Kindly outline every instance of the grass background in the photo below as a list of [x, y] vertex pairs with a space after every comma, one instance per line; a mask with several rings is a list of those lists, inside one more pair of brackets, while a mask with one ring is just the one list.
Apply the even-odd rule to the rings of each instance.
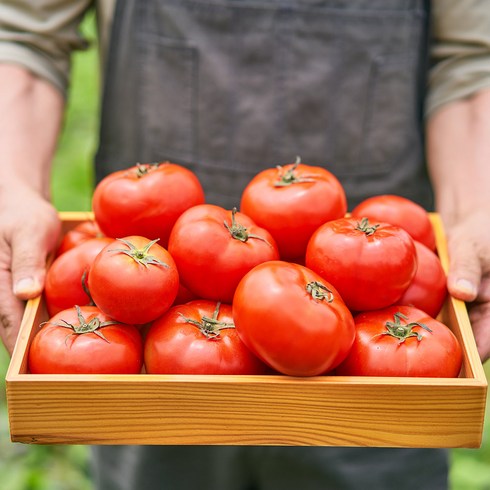
[[[73, 65], [73, 80], [64, 128], [55, 159], [52, 186], [54, 203], [60, 211], [89, 211], [93, 186], [92, 158], [96, 147], [99, 84], [95, 29], [93, 16], [88, 16], [82, 27], [85, 34], [92, 42], [91, 49], [75, 54]], [[89, 470], [89, 449], [84, 446], [52, 446], [15, 444], [10, 442], [4, 382], [9, 359], [4, 349], [0, 346], [0, 372], [3, 385], [0, 395], [0, 488], [7, 490], [92, 490]], [[487, 404], [487, 412], [483, 443], [480, 449], [455, 449], [451, 451], [450, 490], [490, 490], [490, 409]], [[490, 378], [490, 362], [485, 365], [488, 380]]]

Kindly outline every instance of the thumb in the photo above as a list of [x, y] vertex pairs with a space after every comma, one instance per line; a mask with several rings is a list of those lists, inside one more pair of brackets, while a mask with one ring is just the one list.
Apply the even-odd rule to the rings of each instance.
[[474, 246], [468, 241], [461, 240], [448, 243], [449, 263], [449, 267], [447, 283], [449, 293], [456, 298], [468, 302], [474, 301], [477, 297], [478, 291], [482, 276], [482, 269], [478, 253]]
[[12, 239], [12, 252], [11, 270], [13, 289], [14, 294], [20, 299], [26, 300], [38, 296], [43, 290], [46, 271], [46, 260], [48, 254], [54, 246], [56, 239], [56, 234], [49, 236], [48, 232], [34, 233], [30, 232], [26, 233], [19, 231]]

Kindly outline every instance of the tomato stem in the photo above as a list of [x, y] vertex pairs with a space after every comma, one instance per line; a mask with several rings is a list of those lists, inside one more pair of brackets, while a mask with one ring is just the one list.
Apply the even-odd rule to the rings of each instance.
[[178, 314], [183, 318], [185, 322], [190, 323], [195, 326], [198, 327], [204, 336], [210, 339], [215, 339], [220, 336], [220, 331], [224, 329], [231, 328], [235, 328], [234, 323], [221, 322], [217, 320], [221, 303], [218, 301], [212, 317], [203, 316], [200, 321], [199, 321], [186, 317], [181, 313]]
[[381, 226], [379, 224], [371, 225], [370, 226], [369, 221], [367, 217], [365, 217], [359, 222], [357, 222], [357, 225], [355, 229], [361, 231], [367, 235], [365, 236], [370, 236], [374, 234], [379, 226]]
[[399, 343], [403, 343], [407, 338], [416, 337], [418, 341], [422, 341], [423, 337], [421, 333], [413, 331], [413, 328], [417, 326], [422, 328], [426, 330], [427, 332], [432, 333], [432, 330], [426, 325], [420, 322], [413, 322], [402, 324], [400, 319], [407, 320], [409, 318], [400, 312], [396, 312], [394, 315], [394, 322], [388, 321], [385, 325], [387, 329], [387, 332], [384, 332], [380, 335], [389, 335], [399, 339]]
[[111, 325], [120, 324], [120, 322], [114, 320], [110, 320], [102, 323], [99, 318], [96, 316], [87, 322], [79, 306], [75, 304], [76, 312], [77, 310], [78, 325], [67, 322], [63, 319], [59, 322], [46, 321], [41, 323], [40, 326], [47, 324], [63, 327], [73, 331], [67, 336], [65, 340], [72, 335], [81, 335], [89, 333], [94, 333], [108, 343], [110, 343], [100, 330], [102, 328]]
[[244, 243], [248, 241], [249, 238], [253, 238], [262, 240], [268, 243], [266, 239], [258, 235], [249, 233], [246, 227], [236, 221], [236, 217], [237, 209], [235, 206], [232, 210], [231, 221], [231, 227], [225, 220], [224, 225], [234, 239], [236, 239]]
[[136, 165], [135, 174], [138, 179], [148, 174], [155, 169], [161, 164], [159, 163], [145, 163], [147, 164], [136, 163]]
[[278, 179], [274, 183], [274, 187], [283, 187], [298, 183], [309, 182], [314, 182], [315, 179], [306, 175], [300, 176], [297, 175], [296, 172], [297, 167], [301, 164], [301, 158], [297, 155], [295, 163], [291, 167], [284, 171], [284, 167], [280, 165], [276, 166], [279, 174]]
[[306, 286], [306, 291], [316, 300], [321, 300], [319, 301], [325, 300], [330, 304], [334, 299], [334, 295], [332, 291], [326, 286], [322, 283], [318, 281], [311, 281]]
[[91, 306], [95, 306], [95, 302], [94, 302], [89, 290], [87, 281], [88, 277], [88, 269], [85, 269], [82, 275], [81, 281], [82, 287], [83, 290], [88, 297], [90, 301], [89, 304]]
[[168, 269], [169, 265], [150, 254], [149, 249], [160, 239], [156, 239], [148, 242], [142, 249], [138, 249], [134, 244], [127, 240], [121, 238], [117, 238], [117, 240], [127, 245], [128, 249], [109, 249], [108, 252], [118, 252], [123, 253], [131, 257], [138, 263], [146, 267], [150, 265], [160, 265]]

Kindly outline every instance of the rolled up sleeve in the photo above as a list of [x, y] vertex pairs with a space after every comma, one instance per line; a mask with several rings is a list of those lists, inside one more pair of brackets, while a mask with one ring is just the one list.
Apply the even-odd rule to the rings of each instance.
[[426, 102], [426, 114], [429, 115], [447, 103], [470, 96], [480, 90], [490, 88], [490, 0], [432, 0], [432, 26], [431, 61], [428, 82], [428, 92]]
[[49, 81], [65, 94], [69, 83], [71, 54], [74, 50], [87, 48], [87, 42], [79, 32], [79, 25], [84, 15], [91, 6], [91, 0], [3, 0], [0, 4], [0, 63], [10, 63], [22, 65], [37, 75]]

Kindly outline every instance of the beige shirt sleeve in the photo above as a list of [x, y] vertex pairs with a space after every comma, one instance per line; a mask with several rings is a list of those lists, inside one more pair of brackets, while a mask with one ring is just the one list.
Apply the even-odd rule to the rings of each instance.
[[3, 0], [0, 4], [0, 62], [19, 64], [51, 82], [61, 91], [65, 94], [69, 81], [71, 52], [76, 49], [83, 49], [88, 45], [78, 31], [79, 24], [87, 10], [92, 5], [92, 0]]
[[449, 102], [470, 96], [481, 89], [490, 88], [490, 0], [432, 0], [432, 33], [431, 64], [428, 83], [428, 91], [426, 103], [426, 110], [427, 116]]

